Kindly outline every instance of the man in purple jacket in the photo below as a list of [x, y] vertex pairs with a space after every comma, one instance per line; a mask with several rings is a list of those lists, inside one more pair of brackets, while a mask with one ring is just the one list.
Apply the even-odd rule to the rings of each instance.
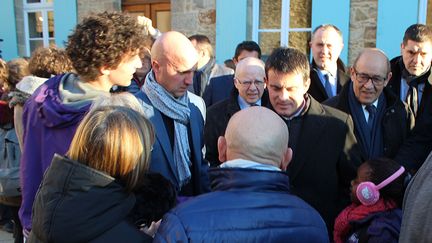
[[68, 55], [72, 61], [77, 74], [73, 73], [68, 73], [51, 78], [39, 87], [25, 105], [23, 116], [24, 135], [23, 140], [23, 152], [21, 162], [21, 176], [22, 202], [19, 214], [26, 235], [31, 229], [31, 212], [34, 198], [45, 171], [50, 164], [54, 153], [65, 154], [69, 148], [72, 138], [79, 123], [95, 98], [101, 95], [109, 96], [109, 91], [113, 85], [128, 86], [136, 69], [141, 67], [141, 62], [138, 54], [144, 38], [142, 28], [135, 18], [118, 13], [109, 13], [106, 12], [90, 16], [83, 20], [69, 37], [66, 49]]

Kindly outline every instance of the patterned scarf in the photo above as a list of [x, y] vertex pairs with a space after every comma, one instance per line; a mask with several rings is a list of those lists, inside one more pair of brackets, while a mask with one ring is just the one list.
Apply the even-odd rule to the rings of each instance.
[[165, 90], [163, 87], [156, 82], [152, 70], [147, 76], [143, 87], [143, 91], [148, 97], [155, 108], [174, 121], [174, 143], [173, 156], [181, 186], [185, 185], [189, 181], [191, 174], [189, 167], [191, 166], [191, 153], [188, 136], [188, 130], [187, 126], [190, 119], [190, 110], [188, 104], [188, 100], [187, 91], [183, 96], [176, 98]]
[[334, 231], [333, 234], [335, 243], [341, 243], [346, 242], [347, 237], [348, 237], [351, 230], [352, 226], [350, 222], [366, 218], [370, 214], [389, 210], [398, 207], [394, 201], [384, 201], [381, 197], [376, 204], [368, 206], [355, 204], [353, 203], [342, 211], [338, 216], [335, 221]]

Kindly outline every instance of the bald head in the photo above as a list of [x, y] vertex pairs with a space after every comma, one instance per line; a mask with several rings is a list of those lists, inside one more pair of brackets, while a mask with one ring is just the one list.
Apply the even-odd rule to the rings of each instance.
[[263, 61], [257, 58], [253, 57], [248, 57], [244, 59], [243, 59], [237, 64], [235, 73], [236, 77], [244, 75], [245, 73], [249, 73], [264, 77], [265, 75], [265, 65]]
[[194, 47], [188, 38], [179, 32], [174, 31], [170, 31], [163, 34], [158, 38], [156, 40], [152, 47], [151, 52], [152, 60], [160, 61], [164, 61], [166, 60], [173, 64], [187, 60], [194, 65], [197, 63], [198, 57], [197, 53]]
[[219, 158], [222, 161], [237, 159], [245, 159], [264, 164], [274, 165], [274, 166], [285, 169], [291, 157], [291, 149], [288, 148], [288, 129], [284, 121], [275, 113], [269, 109], [256, 106], [239, 111], [233, 115], [228, 124], [224, 137], [220, 137], [218, 142]]
[[382, 72], [382, 73], [387, 74], [391, 71], [390, 61], [389, 60], [385, 53], [381, 50], [377, 48], [365, 48], [360, 52], [358, 56], [355, 60], [353, 65], [355, 68], [360, 61], [361, 64], [366, 63], [371, 67], [375, 67], [378, 65]]
[[196, 50], [188, 38], [179, 32], [170, 31], [161, 35], [155, 42], [151, 50], [152, 68], [157, 82], [176, 98], [182, 97], [186, 93], [188, 86], [192, 84], [194, 72], [197, 69], [198, 55]]

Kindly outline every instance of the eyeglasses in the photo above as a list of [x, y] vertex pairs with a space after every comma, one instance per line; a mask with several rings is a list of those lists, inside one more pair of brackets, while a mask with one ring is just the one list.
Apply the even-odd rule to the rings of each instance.
[[379, 86], [383, 85], [386, 79], [386, 77], [376, 76], [369, 76], [368, 74], [360, 73], [358, 73], [355, 69], [356, 78], [359, 84], [366, 84], [370, 79], [375, 86]]
[[242, 81], [237, 78], [235, 78], [238, 82], [241, 85], [245, 88], [249, 88], [253, 83], [258, 89], [258, 87], [262, 87], [264, 86], [264, 82], [259, 80], [255, 80], [251, 81], [247, 80]]

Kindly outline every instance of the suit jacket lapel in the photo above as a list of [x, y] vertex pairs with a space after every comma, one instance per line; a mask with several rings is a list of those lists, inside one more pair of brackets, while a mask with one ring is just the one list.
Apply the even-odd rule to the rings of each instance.
[[310, 96], [308, 97], [311, 101], [310, 106], [307, 112], [302, 116], [301, 135], [299, 139], [296, 149], [298, 151], [294, 151], [293, 159], [289, 169], [290, 171], [290, 177], [292, 181], [293, 181], [304, 166], [305, 161], [308, 161], [310, 156], [315, 153], [311, 150], [311, 141], [317, 139], [317, 135], [323, 133], [322, 131], [325, 127], [325, 119], [320, 119], [324, 111], [319, 103]]
[[[160, 145], [169, 164], [172, 171], [178, 181], [179, 181], [177, 169], [175, 167], [171, 145], [167, 131], [163, 120], [162, 115], [159, 110], [158, 110], [152, 106], [147, 105], [144, 108], [148, 118], [154, 126], [156, 139]], [[143, 100], [148, 104], [152, 104], [151, 103], [147, 96], [142, 96]]]

